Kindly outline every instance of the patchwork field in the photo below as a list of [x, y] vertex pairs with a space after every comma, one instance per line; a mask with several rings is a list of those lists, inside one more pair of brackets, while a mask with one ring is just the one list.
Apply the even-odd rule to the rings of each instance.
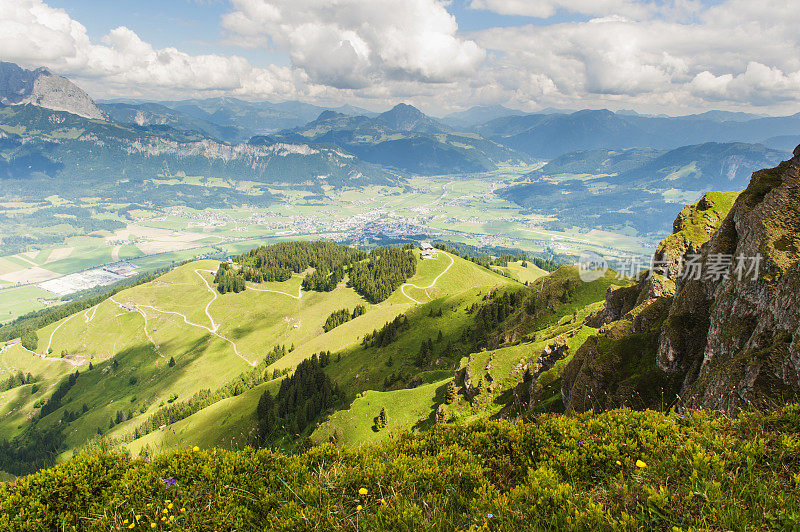
[[[497, 171], [471, 176], [412, 176], [404, 186], [369, 186], [361, 188], [325, 188], [324, 194], [284, 188], [270, 189], [277, 202], [264, 206], [238, 206], [197, 209], [187, 206], [148, 209], [121, 204], [104, 204], [94, 197], [71, 203], [54, 195], [41, 204], [13, 202], [0, 203], [0, 215], [6, 215], [10, 221], [0, 221], [0, 234], [32, 235], [45, 243], [28, 245], [22, 250], [6, 251], [0, 243], [0, 288], [6, 285], [35, 285], [46, 280], [128, 259], [144, 270], [164, 268], [186, 260], [208, 257], [222, 258], [274, 240], [325, 239], [354, 244], [368, 242], [375, 236], [417, 238], [422, 234], [433, 240], [440, 239], [476, 245], [518, 248], [531, 253], [579, 255], [585, 248], [605, 254], [646, 253], [656, 243], [637, 238], [634, 234], [599, 233], [575, 227], [564, 231], [543, 230], [541, 225], [552, 221], [551, 217], [523, 214], [518, 206], [497, 196], [494, 191], [513, 182], [534, 166], [503, 168]], [[108, 228], [86, 232], [68, 215], [59, 216], [57, 225], [39, 228], [25, 225], [24, 221], [45, 209], [75, 207], [85, 210], [95, 223]], [[188, 186], [206, 189], [210, 183], [203, 175], [157, 180], [160, 187]], [[0, 322], [17, 316], [32, 308], [25, 303], [17, 306], [0, 291], [0, 305], [10, 309], [12, 315], [0, 314]], [[40, 301], [33, 308], [41, 308], [48, 303]], [[219, 186], [231, 186], [220, 181]]]

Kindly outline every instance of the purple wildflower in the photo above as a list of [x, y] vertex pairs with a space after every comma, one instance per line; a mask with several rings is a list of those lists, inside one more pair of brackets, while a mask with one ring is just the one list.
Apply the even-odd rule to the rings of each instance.
[[487, 518], [491, 519], [492, 518], [495, 516], [491, 513], [487, 513]]
[[166, 488], [170, 488], [176, 485], [177, 484], [176, 480], [172, 477], [168, 477], [166, 478], [161, 480], [161, 481], [164, 485]]
[[582, 446], [584, 445], [584, 441], [583, 440], [579, 440], [578, 443], [578, 445]]

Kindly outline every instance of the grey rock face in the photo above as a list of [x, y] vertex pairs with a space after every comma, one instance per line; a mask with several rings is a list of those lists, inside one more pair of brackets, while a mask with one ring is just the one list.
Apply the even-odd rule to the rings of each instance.
[[749, 187], [741, 194], [720, 228], [700, 250], [705, 261], [718, 254], [744, 258], [761, 257], [757, 277], [732, 275], [727, 278], [679, 281], [675, 298], [660, 338], [657, 359], [658, 365], [665, 371], [685, 374], [681, 397], [685, 405], [733, 412], [754, 406], [766, 407], [800, 398], [800, 246], [800, 161], [797, 157], [775, 168], [755, 173]]
[[0, 103], [7, 105], [19, 105], [30, 104], [57, 111], [65, 111], [87, 118], [100, 119], [104, 117], [103, 112], [85, 92], [67, 79], [53, 74], [45, 68], [40, 68], [33, 70], [26, 70], [13, 63], [0, 62]]

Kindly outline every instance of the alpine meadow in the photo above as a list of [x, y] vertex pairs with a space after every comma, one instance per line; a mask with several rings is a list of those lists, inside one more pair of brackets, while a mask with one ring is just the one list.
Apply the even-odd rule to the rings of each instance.
[[246, 0], [194, 1], [0, 0], [0, 531], [241, 531], [800, 530], [800, 63], [799, 4], [785, 0], [627, 0], [614, 2], [483, 0]]

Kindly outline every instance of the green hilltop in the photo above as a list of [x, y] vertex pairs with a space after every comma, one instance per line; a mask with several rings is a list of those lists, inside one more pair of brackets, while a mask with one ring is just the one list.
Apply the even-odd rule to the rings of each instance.
[[[796, 488], [800, 478], [795, 349], [791, 333], [796, 327], [795, 290], [798, 163], [794, 160], [756, 174], [745, 193], [708, 193], [681, 211], [670, 235], [658, 247], [651, 270], [631, 279], [608, 270], [588, 281], [579, 267], [534, 261], [553, 272], [541, 270], [523, 257], [468, 257], [443, 245], [426, 261], [412, 245], [364, 252], [328, 243], [285, 243], [244, 254], [229, 263], [193, 261], [42, 327], [3, 349], [0, 358], [10, 375], [0, 410], [0, 469], [19, 476], [57, 463], [56, 467], [0, 487], [0, 523], [8, 527], [74, 527], [80, 529], [436, 529], [695, 529], [794, 528], [800, 520]], [[738, 279], [732, 276], [688, 278], [678, 275], [691, 254], [750, 255], [763, 248], [764, 278]], [[62, 489], [70, 492], [70, 508], [54, 495]], [[747, 312], [747, 318], [730, 318], [736, 308]]]

